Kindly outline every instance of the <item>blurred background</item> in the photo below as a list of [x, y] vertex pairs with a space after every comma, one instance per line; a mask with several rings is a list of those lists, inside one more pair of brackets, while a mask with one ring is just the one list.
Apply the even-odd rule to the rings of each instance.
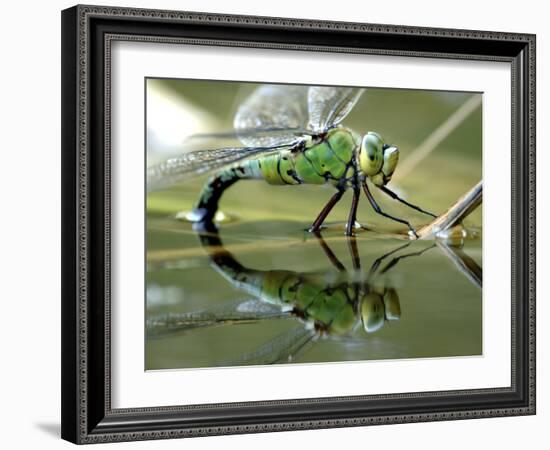
[[[482, 119], [481, 94], [470, 93], [368, 88], [343, 124], [358, 132], [377, 131], [389, 143], [400, 147], [400, 161], [389, 187], [411, 202], [436, 213], [440, 214], [482, 178]], [[478, 355], [482, 353], [481, 290], [457, 268], [456, 263], [431, 242], [414, 242], [402, 253], [423, 253], [402, 260], [376, 283], [393, 288], [398, 293], [401, 310], [400, 320], [388, 321], [374, 332], [368, 332], [359, 324], [345, 337], [331, 338], [330, 333], [287, 362], [317, 362], [374, 359]], [[259, 271], [286, 270], [296, 274], [316, 274], [318, 279], [330, 280], [335, 269], [316, 239], [305, 231], [334, 192], [329, 186], [272, 186], [260, 181], [241, 181], [225, 192], [220, 207], [226, 218], [220, 225], [220, 236], [226, 249], [246, 268]], [[249, 297], [214, 270], [190, 223], [176, 218], [193, 208], [206, 177], [202, 175], [147, 195], [147, 320], [212, 308]], [[172, 155], [213, 145], [219, 147], [236, 143], [232, 140], [189, 144], [186, 140], [191, 134], [230, 131], [237, 106], [258, 86], [250, 83], [186, 80], [148, 79], [147, 84], [147, 164], [152, 165]], [[239, 325], [225, 325], [172, 333], [148, 333], [146, 344], [146, 369], [158, 369], [243, 364], [242, 357], [300, 325], [297, 317]], [[367, 229], [358, 233], [357, 241], [362, 270], [367, 271], [377, 258], [403, 245], [405, 228], [376, 214], [363, 197], [359, 203], [358, 220]], [[353, 269], [348, 242], [342, 235], [352, 196], [348, 192], [328, 218], [323, 237], [348, 271], [347, 282], [352, 282], [357, 275]], [[481, 237], [482, 211], [479, 207], [465, 222], [473, 237], [460, 243], [461, 249], [481, 267]], [[409, 220], [417, 227], [429, 223], [429, 218], [374, 192], [378, 202], [386, 212]]]

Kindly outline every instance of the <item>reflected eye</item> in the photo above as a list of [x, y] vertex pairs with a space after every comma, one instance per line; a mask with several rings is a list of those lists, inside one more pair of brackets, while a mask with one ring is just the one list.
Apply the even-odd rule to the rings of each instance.
[[373, 292], [366, 295], [361, 299], [360, 310], [361, 318], [365, 331], [369, 333], [375, 332], [383, 326], [385, 317], [384, 306], [382, 298], [379, 294]]

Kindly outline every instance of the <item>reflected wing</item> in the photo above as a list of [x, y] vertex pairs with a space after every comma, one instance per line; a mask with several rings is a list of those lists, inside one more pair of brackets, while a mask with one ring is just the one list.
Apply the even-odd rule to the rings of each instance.
[[[281, 85], [262, 85], [255, 90], [239, 107], [234, 119], [234, 126], [237, 136], [244, 145], [251, 146], [268, 146], [279, 145], [293, 141], [304, 132], [307, 120], [307, 86]], [[256, 130], [253, 134], [250, 130]]]
[[230, 147], [193, 151], [179, 155], [147, 169], [147, 190], [149, 191], [161, 188], [182, 180], [194, 177], [233, 163], [252, 157], [277, 151], [286, 148], [290, 148], [298, 142], [291, 142], [287, 145], [262, 147]]
[[337, 125], [346, 117], [355, 105], [364, 91], [364, 88], [335, 87], [316, 86], [309, 87], [308, 96], [309, 128], [316, 132], [324, 131], [332, 126]]
[[186, 313], [172, 313], [153, 315], [147, 319], [146, 325], [148, 337], [159, 337], [189, 330], [220, 325], [249, 323], [264, 320], [286, 318], [291, 314], [287, 311], [283, 311], [280, 307], [262, 302], [256, 299], [238, 300], [222, 304], [208, 309]]
[[307, 328], [302, 325], [291, 329], [277, 336], [254, 351], [246, 354], [237, 359], [222, 362], [216, 366], [260, 365], [264, 365], [290, 362], [296, 355], [305, 350], [307, 346], [313, 342], [317, 334], [314, 330]]

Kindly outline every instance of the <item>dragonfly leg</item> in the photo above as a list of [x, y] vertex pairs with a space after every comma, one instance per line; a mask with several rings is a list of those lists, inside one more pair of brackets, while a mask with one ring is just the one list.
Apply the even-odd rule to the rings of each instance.
[[436, 246], [436, 244], [435, 243], [430, 246], [425, 248], [422, 250], [415, 252], [408, 253], [394, 258], [380, 271], [380, 275], [385, 273], [393, 267], [401, 260], [409, 257], [416, 256], [420, 256], [425, 252]]
[[361, 269], [361, 267], [359, 254], [357, 244], [356, 238], [354, 236], [350, 236], [348, 239], [348, 245], [351, 256], [353, 267], [356, 271]]
[[309, 229], [310, 232], [318, 232], [320, 229], [324, 221], [337, 202], [341, 199], [344, 193], [344, 189], [339, 189], [331, 198], [327, 203], [313, 223]]
[[394, 254], [407, 247], [412, 243], [408, 242], [403, 245], [402, 245], [391, 251], [377, 258], [372, 265], [369, 272], [369, 276], [373, 276], [378, 269], [380, 265], [383, 261], [384, 260], [393, 254]]
[[411, 208], [416, 210], [427, 215], [437, 218], [438, 217], [434, 214], [419, 207], [408, 202], [401, 198], [395, 193], [385, 186], [379, 186], [379, 189], [386, 194], [392, 198], [410, 207]]
[[407, 225], [409, 229], [414, 235], [418, 240], [418, 236], [416, 231], [408, 221], [396, 217], [391, 215], [384, 212], [377, 203], [369, 189], [367, 184], [365, 180], [362, 186], [365, 193], [374, 210], [379, 214], [383, 216], [393, 220], [400, 223]]
[[346, 272], [345, 266], [343, 265], [323, 238], [320, 232], [316, 231], [314, 234], [318, 240], [323, 250], [330, 261], [337, 270], [341, 272]]
[[358, 187], [353, 189], [353, 195], [351, 208], [349, 213], [348, 220], [346, 228], [346, 236], [352, 236], [356, 220], [357, 209], [359, 200], [360, 191]]

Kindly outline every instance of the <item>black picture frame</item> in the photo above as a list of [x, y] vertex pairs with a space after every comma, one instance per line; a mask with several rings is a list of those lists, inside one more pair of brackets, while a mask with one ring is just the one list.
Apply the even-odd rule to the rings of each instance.
[[[535, 414], [535, 36], [531, 34], [429, 28], [183, 12], [78, 5], [62, 12], [62, 438], [75, 443], [89, 443], [352, 426]], [[512, 336], [511, 345], [512, 361], [511, 386], [503, 388], [344, 397], [223, 404], [112, 410], [110, 396], [110, 211], [110, 146], [109, 141], [110, 45], [113, 40], [135, 40], [176, 43], [183, 41], [219, 45], [357, 53], [510, 62], [512, 77], [512, 192]]]

